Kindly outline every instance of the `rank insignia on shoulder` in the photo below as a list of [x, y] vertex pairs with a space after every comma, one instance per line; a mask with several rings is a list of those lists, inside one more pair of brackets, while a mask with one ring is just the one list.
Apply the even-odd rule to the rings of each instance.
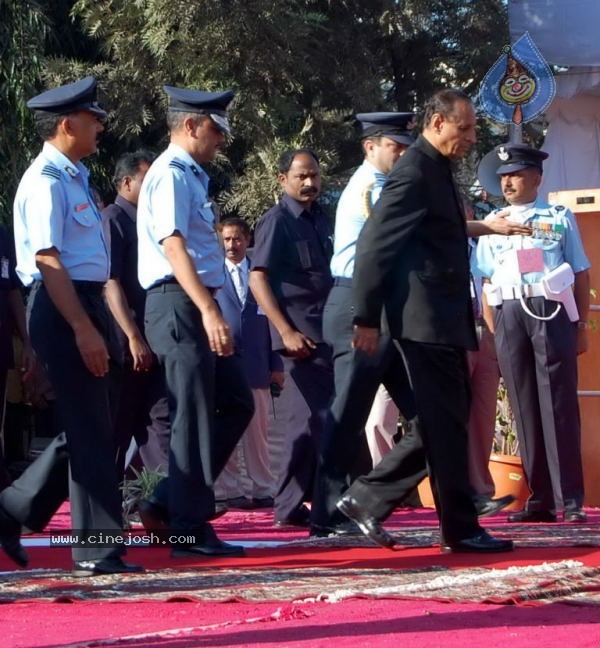
[[171, 168], [175, 168], [181, 171], [185, 172], [185, 167], [184, 163], [183, 163], [178, 160], [174, 159], [170, 161], [168, 166]]
[[61, 175], [59, 169], [51, 165], [46, 165], [42, 168], [41, 175], [48, 177], [50, 177], [56, 179], [60, 179]]

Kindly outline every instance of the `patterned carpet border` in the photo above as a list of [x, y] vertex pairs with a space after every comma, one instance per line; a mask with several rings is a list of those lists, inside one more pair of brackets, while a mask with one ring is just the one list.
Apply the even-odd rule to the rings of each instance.
[[424, 569], [411, 569], [316, 567], [288, 569], [224, 569], [204, 568], [168, 569], [137, 575], [116, 575], [74, 580], [69, 573], [59, 570], [35, 570], [5, 574], [0, 589], [0, 602], [8, 603], [36, 600], [63, 602], [97, 600], [141, 601], [146, 600], [223, 602], [228, 601], [276, 601], [297, 602], [324, 601], [332, 603], [355, 597], [429, 599], [459, 602], [513, 603], [563, 601], [600, 605], [600, 568], [588, 567], [577, 561], [568, 560], [532, 566], [516, 566], [505, 569], [470, 568], [457, 570], [435, 565]]

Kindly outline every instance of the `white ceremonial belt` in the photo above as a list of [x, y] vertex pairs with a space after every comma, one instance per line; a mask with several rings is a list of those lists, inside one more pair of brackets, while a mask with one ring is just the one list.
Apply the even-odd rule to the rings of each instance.
[[508, 285], [503, 285], [499, 286], [503, 300], [521, 299], [521, 297], [528, 298], [541, 296], [545, 296], [545, 292], [542, 283], [536, 283], [534, 284]]

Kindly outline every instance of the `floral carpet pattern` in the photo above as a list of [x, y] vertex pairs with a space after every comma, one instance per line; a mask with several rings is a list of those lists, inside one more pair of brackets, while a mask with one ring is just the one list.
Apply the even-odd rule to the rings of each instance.
[[[126, 574], [80, 579], [73, 578], [68, 571], [57, 569], [38, 569], [3, 573], [0, 585], [0, 604], [35, 600], [63, 602], [90, 600], [136, 601], [151, 600], [174, 601], [283, 601], [288, 602], [325, 601], [333, 603], [354, 597], [430, 599], [445, 601], [503, 603], [544, 602], [570, 602], [578, 604], [600, 605], [600, 568], [587, 566], [576, 560], [557, 560], [534, 565], [517, 565], [499, 569], [477, 567], [455, 568], [433, 564], [427, 567], [394, 569], [385, 567], [325, 565], [279, 566], [220, 568], [201, 566], [159, 569], [141, 574]], [[497, 535], [510, 535], [518, 547], [600, 547], [600, 528], [596, 525], [542, 525], [522, 527], [505, 526], [489, 529]], [[361, 536], [326, 539], [300, 539], [285, 543], [286, 549], [313, 547], [317, 549], [372, 546]], [[436, 529], [430, 527], [410, 529], [407, 533], [397, 533], [399, 541], [411, 546], [429, 547], [439, 542]]]

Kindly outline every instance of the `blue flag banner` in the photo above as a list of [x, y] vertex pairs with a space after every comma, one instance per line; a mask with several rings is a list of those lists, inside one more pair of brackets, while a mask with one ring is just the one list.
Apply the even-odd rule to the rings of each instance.
[[530, 121], [545, 111], [555, 96], [556, 86], [552, 71], [530, 37], [527, 31], [512, 47], [504, 46], [503, 53], [484, 77], [479, 89], [479, 105], [490, 119], [498, 122], [519, 124]]

